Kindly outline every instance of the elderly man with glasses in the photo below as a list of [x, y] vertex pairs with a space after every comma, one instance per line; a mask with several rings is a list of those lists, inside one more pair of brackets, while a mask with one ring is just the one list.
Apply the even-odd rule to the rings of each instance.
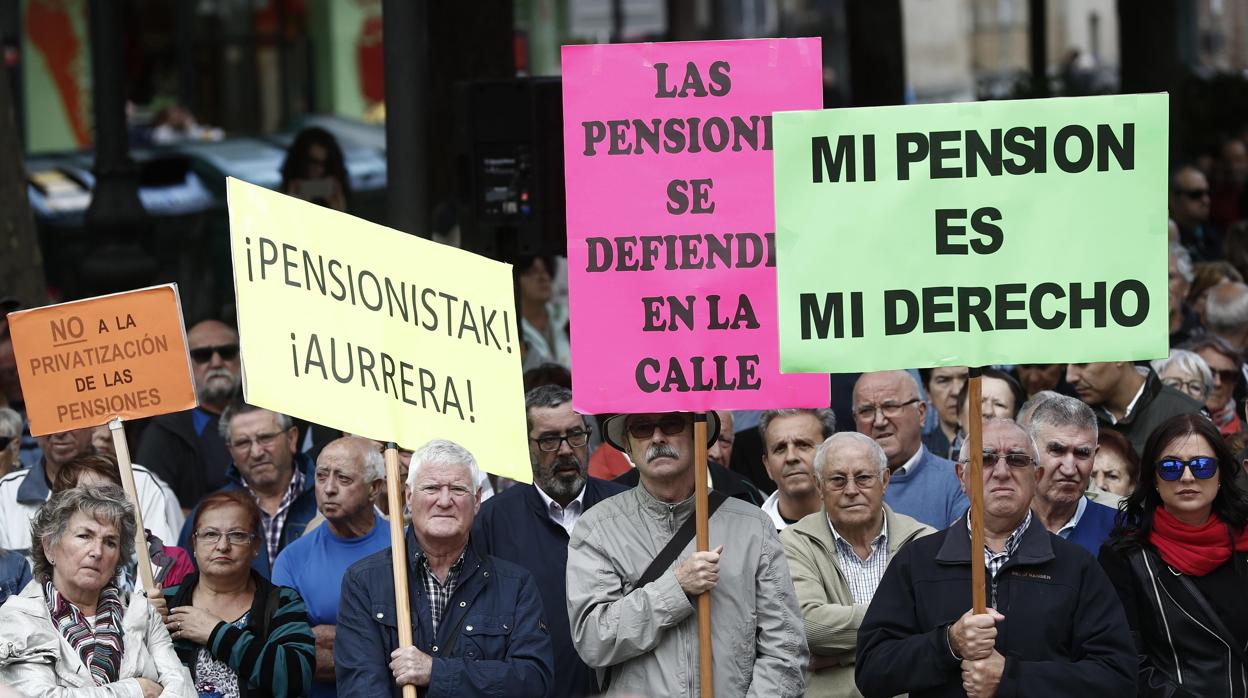
[[484, 503], [474, 521], [473, 538], [485, 552], [525, 567], [534, 576], [546, 610], [553, 650], [554, 666], [552, 695], [574, 698], [597, 694], [595, 673], [580, 659], [573, 644], [566, 608], [565, 570], [567, 566], [569, 537], [582, 515], [608, 497], [627, 490], [626, 486], [588, 476], [588, 443], [591, 430], [585, 418], [573, 410], [571, 390], [555, 385], [543, 385], [530, 390], [525, 397], [533, 484], [516, 484]]
[[227, 473], [232, 461], [231, 455], [219, 431], [219, 419], [242, 385], [238, 334], [232, 327], [215, 320], [204, 320], [192, 326], [186, 334], [199, 406], [190, 410], [157, 416], [149, 420], [141, 435], [136, 452], [136, 461], [145, 464], [174, 490], [184, 512], [190, 510], [207, 494], [225, 486], [228, 481]]
[[780, 533], [803, 617], [806, 635], [812, 658], [806, 677], [808, 698], [860, 695], [854, 685], [854, 657], [857, 644], [857, 632], [885, 569], [901, 547], [924, 535], [932, 533], [933, 529], [894, 511], [883, 502], [890, 475], [885, 454], [876, 441], [860, 433], [846, 432], [828, 437], [817, 449], [813, 461], [822, 507]]
[[874, 439], [885, 452], [890, 472], [890, 484], [885, 500], [892, 508], [936, 529], [942, 529], [967, 510], [969, 503], [959, 485], [952, 462], [929, 451], [922, 443], [922, 431], [927, 405], [921, 400], [918, 384], [914, 376], [905, 371], [885, 371], [863, 374], [855, 384], [853, 392], [853, 416], [858, 431]]
[[[1022, 695], [1053, 696], [1124, 696], [1136, 693], [1137, 656], [1123, 609], [1108, 578], [1088, 551], [1047, 531], [1029, 509], [1044, 467], [1039, 466], [1035, 446], [1028, 433], [1011, 420], [995, 419], [983, 423], [983, 479], [970, 481], [969, 443], [963, 445], [957, 469], [964, 488], [982, 487], [985, 548], [973, 551], [967, 515], [943, 531], [905, 546], [887, 568], [859, 629], [856, 684], [866, 697], [908, 694], [912, 697]], [[985, 614], [972, 613], [971, 555], [984, 555], [987, 610]]]

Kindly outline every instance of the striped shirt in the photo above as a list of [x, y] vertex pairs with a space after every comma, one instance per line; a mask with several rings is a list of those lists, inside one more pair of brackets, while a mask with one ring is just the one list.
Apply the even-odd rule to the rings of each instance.
[[439, 582], [436, 576], [429, 565], [427, 556], [423, 552], [419, 554], [420, 564], [418, 569], [425, 591], [429, 598], [433, 633], [435, 637], [447, 604], [457, 585], [458, 576], [464, 565], [464, 549], [456, 562], [452, 565], [447, 574], [444, 582]]
[[888, 564], [888, 535], [886, 518], [879, 534], [872, 540], [870, 552], [866, 560], [861, 559], [850, 543], [839, 534], [829, 517], [828, 522], [833, 535], [839, 565], [846, 578], [852, 595], [856, 604], [866, 605], [870, 603]]
[[[296, 467], [293, 472], [290, 484], [283, 496], [275, 513], [271, 516], [261, 508], [261, 520], [267, 546], [267, 553], [269, 561], [269, 568], [272, 569], [275, 559], [280, 551], [282, 535], [286, 518], [290, 507], [302, 491], [305, 477], [302, 471]], [[259, 504], [259, 498], [248, 486], [249, 491]]]
[[[988, 579], [992, 582], [992, 597], [989, 601], [989, 605], [996, 607], [996, 577], [1004, 565], [1017, 550], [1024, 532], [1030, 524], [1032, 519], [1032, 513], [1029, 508], [1023, 521], [1008, 537], [1001, 552], [994, 552], [985, 544], [983, 552]], [[968, 535], [971, 529], [969, 509], [967, 515]]]

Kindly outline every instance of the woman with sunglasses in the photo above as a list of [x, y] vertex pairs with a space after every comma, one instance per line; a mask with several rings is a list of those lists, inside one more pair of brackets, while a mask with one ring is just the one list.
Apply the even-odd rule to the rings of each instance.
[[173, 639], [176, 652], [193, 677], [201, 696], [215, 694], [225, 698], [305, 696], [310, 687], [315, 658], [314, 640], [303, 600], [294, 589], [273, 585], [250, 567], [253, 560], [260, 553], [261, 511], [248, 494], [237, 490], [216, 492], [200, 502], [192, 521], [193, 547], [200, 571], [187, 577], [181, 584], [164, 590], [168, 611], [166, 626]]
[[1179, 415], [1162, 423], [1146, 441], [1136, 488], [1123, 504], [1118, 526], [1100, 551], [1100, 561], [1122, 600], [1139, 654], [1138, 696], [1198, 696], [1205, 698], [1248, 695], [1248, 605], [1241, 599], [1248, 582], [1248, 495], [1235, 480], [1240, 466], [1216, 428], [1204, 415]]

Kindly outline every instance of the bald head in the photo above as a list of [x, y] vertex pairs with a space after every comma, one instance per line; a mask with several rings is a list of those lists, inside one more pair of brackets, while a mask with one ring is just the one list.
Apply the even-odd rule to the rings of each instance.
[[384, 461], [374, 441], [360, 437], [348, 436], [333, 441], [324, 447], [317, 459], [315, 488], [318, 508], [339, 537], [352, 538], [370, 529], [373, 520], [372, 503], [384, 484]]
[[887, 456], [890, 469], [894, 470], [905, 464], [921, 448], [921, 431], [927, 405], [921, 400], [917, 380], [907, 371], [885, 371], [863, 374], [855, 384], [853, 395], [853, 413], [857, 430], [875, 439]]

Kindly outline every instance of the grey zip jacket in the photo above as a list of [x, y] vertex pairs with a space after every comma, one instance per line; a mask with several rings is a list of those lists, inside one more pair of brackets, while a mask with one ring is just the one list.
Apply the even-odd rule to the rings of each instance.
[[[570, 538], [567, 571], [568, 610], [574, 645], [583, 660], [609, 679], [609, 693], [690, 698], [700, 695], [699, 655], [696, 601], [685, 595], [676, 579], [674, 568], [696, 550], [692, 539], [673, 565], [655, 581], [639, 589], [633, 586], [694, 509], [693, 497], [674, 505], [659, 502], [642, 485], [604, 500], [581, 516]], [[809, 657], [801, 615], [784, 553], [771, 519], [758, 508], [729, 497], [709, 521], [710, 549], [723, 545], [718, 583], [710, 593], [714, 690], [717, 698], [752, 696], [779, 698], [804, 695], [804, 673]]]

